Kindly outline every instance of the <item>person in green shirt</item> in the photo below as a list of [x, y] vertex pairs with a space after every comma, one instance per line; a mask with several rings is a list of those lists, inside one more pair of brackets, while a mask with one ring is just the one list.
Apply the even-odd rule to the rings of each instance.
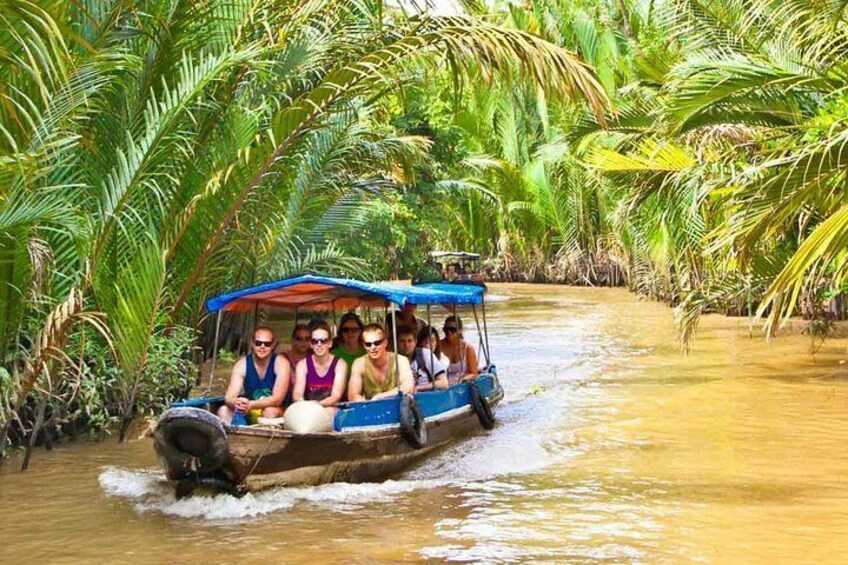
[[350, 371], [354, 360], [359, 357], [363, 356], [366, 352], [362, 344], [362, 335], [363, 323], [359, 317], [355, 312], [348, 312], [341, 317], [338, 334], [336, 340], [335, 346], [331, 349], [332, 354], [345, 360], [347, 367], [347, 378], [350, 379]]

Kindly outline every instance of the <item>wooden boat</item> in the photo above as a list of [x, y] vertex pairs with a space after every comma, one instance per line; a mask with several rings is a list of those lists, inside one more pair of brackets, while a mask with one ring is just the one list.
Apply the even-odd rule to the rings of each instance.
[[480, 264], [481, 258], [480, 254], [461, 251], [433, 251], [429, 253], [432, 260], [439, 265], [442, 281], [449, 284], [472, 285], [485, 286]]
[[[495, 368], [489, 361], [487, 340], [480, 339], [487, 367], [474, 382], [455, 385], [446, 390], [422, 392], [367, 402], [341, 403], [334, 419], [332, 432], [297, 433], [269, 425], [241, 426], [226, 425], [213, 415], [224, 399], [207, 397], [175, 403], [159, 420], [154, 435], [154, 446], [168, 478], [175, 482], [177, 496], [186, 496], [200, 486], [236, 494], [277, 485], [312, 485], [338, 481], [357, 482], [382, 480], [421, 460], [459, 438], [494, 425], [493, 410], [504, 396]], [[332, 308], [412, 303], [428, 305], [439, 304], [450, 306], [471, 305], [476, 317], [476, 305], [484, 306], [482, 286], [440, 285], [413, 286], [305, 276], [230, 293], [209, 301], [206, 307], [219, 314], [225, 311], [238, 311], [260, 305], [306, 308], [320, 310], [330, 304]], [[485, 334], [485, 317], [481, 335]]]

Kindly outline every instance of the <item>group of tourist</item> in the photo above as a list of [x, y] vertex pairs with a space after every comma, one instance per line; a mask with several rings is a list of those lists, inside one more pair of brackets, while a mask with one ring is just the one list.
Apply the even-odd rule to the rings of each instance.
[[444, 338], [439, 340], [439, 332], [414, 316], [415, 306], [406, 305], [397, 314], [397, 354], [391, 351], [391, 336], [395, 333], [388, 318], [386, 328], [375, 323], [365, 325], [356, 313], [350, 312], [341, 317], [337, 337], [333, 340], [330, 326], [323, 319], [296, 325], [292, 333], [291, 349], [282, 353], [276, 353], [277, 342], [273, 330], [263, 325], [255, 329], [251, 346], [251, 353], [239, 359], [234, 365], [223, 404], [218, 411], [219, 417], [229, 424], [235, 418], [255, 417], [274, 418], [282, 416], [286, 408], [294, 402], [309, 400], [318, 402], [328, 410], [335, 411], [335, 405], [345, 399], [352, 401], [365, 401], [391, 397], [397, 394], [447, 388], [456, 383], [476, 378], [479, 371], [475, 349], [463, 339], [461, 321], [456, 315], [447, 317], [443, 326]]

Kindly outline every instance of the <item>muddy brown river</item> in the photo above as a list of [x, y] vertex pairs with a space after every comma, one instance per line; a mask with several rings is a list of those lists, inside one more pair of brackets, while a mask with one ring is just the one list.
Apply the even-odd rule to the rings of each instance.
[[35, 454], [30, 471], [19, 473], [14, 459], [0, 473], [0, 563], [328, 563], [469, 562], [500, 563], [546, 562], [551, 563], [845, 563], [848, 557], [848, 340], [832, 339], [812, 356], [809, 337], [790, 334], [770, 343], [749, 335], [748, 320], [709, 316], [702, 321], [692, 354], [684, 356], [678, 348], [672, 312], [660, 304], [638, 301], [624, 290], [493, 284], [488, 309], [491, 347], [506, 393], [495, 431], [468, 438], [392, 480], [377, 484], [335, 484], [309, 488], [278, 488], [236, 499], [224, 495], [175, 500], [157, 470], [150, 440], [80, 444]]

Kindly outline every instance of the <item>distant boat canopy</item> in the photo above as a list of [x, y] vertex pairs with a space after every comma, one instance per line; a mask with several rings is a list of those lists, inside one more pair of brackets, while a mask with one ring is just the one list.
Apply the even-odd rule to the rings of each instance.
[[208, 311], [213, 313], [218, 311], [237, 312], [252, 311], [258, 305], [264, 307], [318, 311], [349, 310], [358, 307], [383, 307], [393, 303], [399, 305], [407, 304], [424, 305], [429, 304], [452, 305], [480, 305], [483, 301], [484, 288], [472, 285], [441, 284], [407, 285], [397, 283], [379, 282], [373, 283], [355, 280], [306, 275], [229, 292], [210, 299], [206, 303]]
[[440, 260], [480, 260], [481, 256], [477, 253], [466, 252], [462, 251], [433, 251], [429, 253], [433, 259]]

